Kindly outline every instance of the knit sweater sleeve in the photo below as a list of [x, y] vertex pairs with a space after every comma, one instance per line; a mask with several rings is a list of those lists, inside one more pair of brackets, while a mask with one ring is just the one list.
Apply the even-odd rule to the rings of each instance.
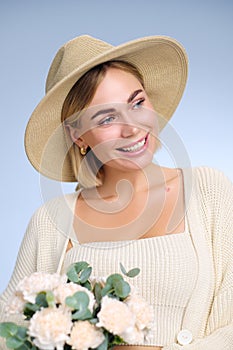
[[[7, 315], [5, 310], [6, 306], [15, 290], [16, 286], [21, 279], [27, 275], [29, 275], [36, 270], [37, 266], [37, 231], [34, 229], [36, 228], [35, 215], [31, 220], [29, 224], [20, 247], [17, 258], [14, 270], [12, 276], [8, 285], [6, 289], [3, 293], [0, 298], [0, 322], [14, 322], [18, 324], [23, 324], [23, 320], [22, 316], [18, 315]], [[4, 340], [0, 337], [0, 349], [4, 350], [6, 349]]]
[[204, 337], [198, 339], [194, 339], [191, 344], [181, 346], [177, 344], [172, 344], [163, 348], [163, 350], [211, 350], [215, 349], [222, 350], [233, 350], [233, 256], [232, 252], [233, 232], [233, 184], [223, 173], [213, 169], [204, 168], [199, 170], [201, 179], [201, 184], [204, 200], [200, 205], [203, 206], [204, 217], [209, 235], [208, 239], [212, 250], [214, 263], [215, 277], [215, 289], [213, 301], [209, 312], [205, 335]]
[[[17, 285], [20, 280], [36, 271], [41, 271], [51, 273], [56, 271], [59, 261], [59, 257], [61, 252], [62, 246], [65, 241], [59, 231], [55, 222], [52, 218], [53, 215], [55, 218], [59, 209], [59, 204], [57, 200], [42, 206], [34, 213], [29, 223], [20, 247], [17, 258], [14, 270], [9, 283], [6, 289], [0, 297], [0, 322], [14, 322], [18, 324], [22, 324], [25, 322], [22, 316], [18, 315], [8, 315], [5, 311], [6, 306], [15, 290]], [[0, 337], [0, 349], [5, 350], [4, 339]], [[55, 212], [51, 216], [51, 209]]]

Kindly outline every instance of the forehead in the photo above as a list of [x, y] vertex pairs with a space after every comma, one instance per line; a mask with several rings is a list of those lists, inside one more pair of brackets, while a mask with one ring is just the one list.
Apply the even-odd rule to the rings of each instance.
[[128, 99], [132, 92], [138, 89], [143, 89], [142, 85], [136, 77], [132, 74], [124, 71], [120, 69], [113, 68], [109, 68], [106, 73], [103, 79], [99, 85], [89, 106], [113, 103], [126, 103]]

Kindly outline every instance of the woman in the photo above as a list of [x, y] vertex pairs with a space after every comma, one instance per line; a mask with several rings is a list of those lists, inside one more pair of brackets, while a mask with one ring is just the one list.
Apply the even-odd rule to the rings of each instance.
[[208, 168], [186, 169], [171, 169], [152, 164], [153, 155], [159, 147], [159, 133], [173, 114], [181, 98], [187, 78], [187, 57], [181, 45], [172, 39], [164, 37], [150, 37], [140, 39], [115, 47], [91, 37], [81, 36], [67, 43], [59, 50], [52, 63], [47, 80], [47, 93], [30, 118], [25, 135], [25, 144], [28, 157], [34, 167], [45, 176], [61, 181], [78, 181], [79, 188], [77, 193], [57, 198], [45, 204], [33, 215], [21, 247], [13, 276], [7, 289], [1, 299], [1, 313], [18, 280], [34, 271], [64, 272], [71, 263], [78, 260], [86, 260], [92, 265], [96, 276], [103, 276], [119, 271], [120, 261], [126, 268], [139, 267], [142, 272], [132, 282], [154, 308], [155, 328], [150, 338], [138, 345], [120, 346], [114, 349], [143, 349], [148, 348], [170, 350], [175, 349], [194, 350], [231, 349], [233, 345], [233, 290], [232, 286], [233, 268], [231, 251], [233, 218], [232, 213], [233, 191], [231, 182], [220, 172]]

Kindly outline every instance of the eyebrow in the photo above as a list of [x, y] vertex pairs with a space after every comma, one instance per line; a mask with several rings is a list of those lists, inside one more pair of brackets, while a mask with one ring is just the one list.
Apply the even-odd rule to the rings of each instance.
[[129, 97], [127, 101], [127, 103], [128, 103], [132, 102], [135, 97], [140, 93], [144, 91], [141, 89], [137, 89], [139, 90], [135, 90]]
[[108, 108], [110, 109], [106, 109], [100, 110], [91, 117], [91, 121], [92, 120], [97, 117], [97, 116], [102, 114], [111, 113], [117, 111], [113, 108]]
[[[94, 114], [91, 118], [91, 120], [92, 120], [98, 116], [103, 114], [112, 113], [116, 111], [116, 109], [112, 108], [108, 108], [110, 109], [104, 109], [100, 110]], [[137, 89], [139, 90], [135, 90], [129, 97], [127, 101], [127, 103], [128, 103], [132, 102], [135, 97], [140, 93], [144, 91], [141, 89]]]

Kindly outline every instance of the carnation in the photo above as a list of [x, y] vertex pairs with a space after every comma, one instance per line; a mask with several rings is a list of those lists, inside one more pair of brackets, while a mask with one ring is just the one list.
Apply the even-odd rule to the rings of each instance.
[[132, 344], [143, 344], [144, 338], [145, 340], [145, 335], [143, 331], [138, 329], [136, 326], [129, 332], [125, 332], [118, 335], [127, 343]]
[[22, 279], [17, 286], [16, 291], [22, 293], [24, 297], [25, 300], [32, 303], [35, 303], [35, 300], [38, 293], [44, 291], [51, 291], [55, 288], [60, 284], [64, 284], [67, 280], [67, 276], [58, 274], [58, 273], [51, 274], [40, 272], [35, 272], [29, 276]]
[[123, 333], [127, 332], [133, 329], [135, 322], [135, 317], [132, 312], [129, 308], [125, 303], [113, 298], [109, 298], [108, 296], [104, 296], [101, 302], [101, 309], [97, 316], [99, 320], [97, 324], [98, 327], [102, 327], [115, 335], [119, 335]]
[[23, 297], [22, 293], [14, 293], [16, 294], [12, 295], [10, 299], [9, 299], [5, 309], [5, 312], [8, 314], [18, 314], [23, 313], [24, 305], [25, 305], [25, 301]]
[[59, 285], [54, 291], [54, 295], [57, 303], [61, 303], [61, 304], [65, 305], [65, 299], [69, 296], [71, 296], [77, 292], [82, 291], [83, 291], [87, 294], [89, 298], [89, 303], [88, 308], [92, 314], [93, 310], [93, 308], [95, 303], [95, 299], [93, 293], [92, 293], [86, 288], [80, 285], [70, 282], [71, 283], [67, 283]]
[[105, 339], [105, 337], [103, 333], [88, 321], [77, 321], [74, 325], [71, 332], [70, 339], [66, 342], [73, 347], [72, 348], [72, 349], [79, 350], [87, 350], [90, 348], [97, 348]]
[[67, 309], [61, 308], [45, 308], [35, 313], [31, 319], [29, 325], [28, 332], [31, 337], [34, 337], [33, 342], [36, 346], [42, 350], [63, 350], [64, 343], [69, 339], [68, 334], [70, 333], [72, 325], [71, 317], [71, 313]]
[[152, 324], [154, 316], [153, 314], [153, 310], [152, 306], [148, 304], [146, 300], [144, 299], [139, 295], [135, 293], [129, 296], [125, 301], [125, 302], [133, 313], [135, 314], [136, 318], [136, 327], [140, 330], [142, 330], [146, 328], [150, 328]]

